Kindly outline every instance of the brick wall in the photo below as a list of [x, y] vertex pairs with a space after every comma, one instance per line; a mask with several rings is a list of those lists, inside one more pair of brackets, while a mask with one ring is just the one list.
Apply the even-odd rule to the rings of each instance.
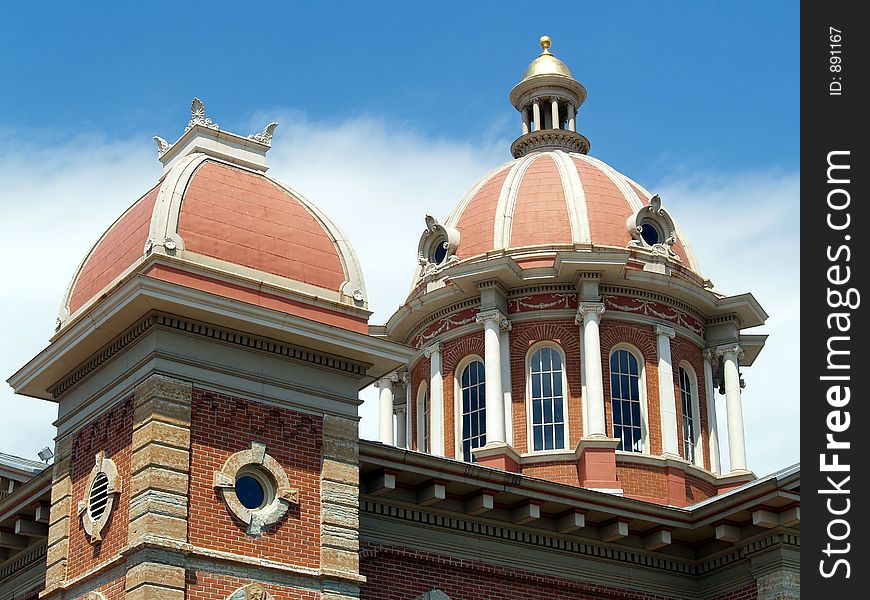
[[465, 357], [475, 354], [483, 358], [484, 354], [484, 338], [483, 331], [443, 344], [442, 355], [443, 392], [444, 402], [444, 448], [446, 457], [454, 457], [455, 453], [457, 434], [454, 427], [455, 419], [455, 389], [454, 378], [460, 375], [455, 372], [459, 362]]
[[622, 485], [625, 496], [638, 499], [667, 503], [668, 496], [667, 489], [667, 476], [665, 468], [651, 465], [633, 464], [617, 464], [617, 477]]
[[514, 445], [519, 453], [528, 452], [528, 428], [526, 406], [526, 358], [529, 348], [536, 343], [546, 341], [554, 342], [561, 348], [565, 356], [565, 370], [568, 386], [568, 414], [569, 446], [566, 450], [575, 448], [579, 442], [583, 432], [581, 393], [579, 334], [579, 329], [572, 321], [542, 321], [538, 322], [514, 324], [510, 333], [512, 396], [514, 424]]
[[[320, 566], [320, 472], [322, 437], [322, 418], [193, 388], [192, 396], [190, 495], [195, 500], [190, 504], [188, 534], [190, 543], [202, 547], [313, 568]], [[292, 487], [299, 489], [299, 506], [292, 505], [280, 523], [266, 529], [260, 538], [255, 539], [246, 535], [246, 526], [235, 520], [213, 486], [214, 475], [233, 453], [249, 449], [253, 440], [265, 443], [267, 453], [278, 461], [287, 473]]]
[[[118, 403], [108, 411], [75, 433], [72, 442], [72, 491], [70, 510], [69, 552], [67, 561], [66, 580], [72, 579], [115, 557], [127, 541], [129, 505], [129, 492], [127, 484], [130, 479], [130, 462], [132, 438], [133, 408], [132, 398], [127, 398]], [[95, 465], [95, 455], [101, 451], [105, 451], [105, 457], [115, 462], [122, 485], [122, 491], [116, 498], [105, 528], [101, 532], [102, 540], [95, 543], [90, 542], [77, 512], [78, 502], [84, 499], [87, 493], [86, 487], [91, 472]]]
[[[464, 560], [393, 546], [365, 544], [361, 557], [361, 572], [368, 578], [361, 591], [361, 600], [413, 600], [433, 589], [440, 589], [453, 600], [544, 600], [668, 600], [666, 596], [642, 593], [615, 586], [609, 586], [537, 574], [532, 572], [491, 565], [478, 561]], [[727, 595], [718, 597], [717, 600], [750, 600], [756, 596]]]
[[417, 404], [417, 395], [421, 382], [426, 382], [427, 396], [427, 403], [430, 396], [428, 391], [431, 372], [430, 360], [421, 357], [411, 370], [412, 407], [411, 416], [411, 432], [410, 445], [411, 449], [418, 450], [417, 443], [418, 439]]
[[575, 461], [563, 462], [547, 462], [527, 465], [522, 468], [522, 475], [579, 487], [580, 485], [578, 470], [578, 463]]
[[755, 583], [750, 583], [736, 590], [721, 594], [714, 597], [713, 600], [754, 600], [758, 599], [757, 586]]
[[612, 420], [609, 357], [613, 347], [620, 343], [626, 343], [635, 347], [643, 357], [646, 382], [647, 412], [649, 427], [650, 453], [658, 456], [662, 451], [662, 437], [659, 400], [656, 340], [652, 326], [607, 320], [603, 319], [600, 326], [601, 352], [607, 433], [612, 434]]
[[695, 503], [717, 495], [717, 490], [714, 485], [687, 473], [685, 478], [686, 494], [686, 499], [689, 504]]
[[[186, 600], [222, 600], [241, 587], [254, 582], [232, 576], [199, 571], [187, 570], [185, 576], [186, 592]], [[320, 596], [319, 592], [295, 589], [270, 583], [271, 584], [260, 584], [277, 600], [318, 600]]]

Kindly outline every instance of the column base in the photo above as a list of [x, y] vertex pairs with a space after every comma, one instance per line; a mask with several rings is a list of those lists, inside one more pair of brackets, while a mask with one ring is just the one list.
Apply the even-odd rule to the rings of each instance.
[[520, 473], [520, 456], [510, 445], [504, 442], [492, 442], [482, 447], [471, 450], [478, 464], [486, 467], [498, 469], [509, 472], [516, 473]]
[[623, 490], [617, 476], [615, 451], [620, 442], [620, 439], [601, 437], [582, 438], [575, 451], [577, 456], [579, 480], [581, 487], [621, 495]]

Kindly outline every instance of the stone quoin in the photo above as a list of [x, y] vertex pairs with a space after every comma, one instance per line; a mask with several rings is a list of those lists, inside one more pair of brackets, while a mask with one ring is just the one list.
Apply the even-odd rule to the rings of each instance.
[[[745, 449], [742, 388], [767, 336], [750, 332], [768, 317], [752, 294], [724, 294], [704, 274], [667, 201], [589, 153], [593, 144], [576, 128], [587, 91], [543, 36], [539, 54], [507, 96], [521, 117], [510, 160], [482, 176], [445, 217], [424, 215], [410, 293], [384, 325], [370, 324], [369, 295], [353, 245], [331, 219], [301, 193], [269, 176], [266, 158], [278, 123], [246, 136], [225, 131], [194, 98], [189, 123], [175, 143], [154, 137], [163, 174], [95, 243], [71, 278], [49, 345], [8, 380], [17, 393], [58, 403], [53, 466], [0, 454], [0, 599], [334, 600], [633, 599], [799, 599], [800, 466], [757, 478]], [[377, 441], [359, 439], [359, 390], [377, 385], [379, 416]], [[720, 404], [728, 420], [716, 422]]]

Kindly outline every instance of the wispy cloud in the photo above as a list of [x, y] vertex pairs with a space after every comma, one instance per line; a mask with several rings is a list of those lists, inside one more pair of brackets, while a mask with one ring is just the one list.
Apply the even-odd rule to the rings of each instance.
[[[476, 179], [507, 158], [508, 140], [462, 141], [424, 137], [409, 127], [377, 119], [362, 118], [338, 123], [316, 122], [297, 112], [287, 111], [250, 122], [251, 131], [271, 119], [282, 121], [269, 154], [270, 174], [307, 196], [332, 217], [353, 242], [365, 272], [373, 323], [383, 322], [402, 303], [410, 287], [424, 214], [443, 218]], [[9, 131], [0, 145], [0, 231], [8, 251], [0, 254], [0, 310], [9, 316], [0, 332], [0, 372], [6, 377], [39, 351], [50, 337], [59, 301], [77, 264], [104, 229], [158, 178], [161, 170], [148, 134], [122, 142], [82, 138], [63, 144], [41, 145], [25, 142], [25, 135]], [[772, 338], [756, 364], [746, 375], [748, 383], [744, 399], [750, 466], [763, 474], [797, 459], [797, 382], [781, 375], [797, 372], [797, 174], [761, 172], [735, 175], [707, 174], [667, 178], [650, 188], [661, 194], [693, 244], [704, 271], [725, 292], [753, 291], [772, 316], [767, 327]], [[53, 404], [13, 396], [9, 388], [0, 389], [0, 450], [31, 457], [44, 445], [50, 445], [56, 408]], [[372, 389], [363, 392], [361, 433], [371, 439], [377, 436], [377, 403]], [[777, 423], [777, 436], [767, 435], [771, 421]]]

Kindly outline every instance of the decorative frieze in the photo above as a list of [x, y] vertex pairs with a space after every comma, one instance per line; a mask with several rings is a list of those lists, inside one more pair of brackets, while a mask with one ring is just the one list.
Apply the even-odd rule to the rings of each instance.
[[539, 294], [527, 295], [508, 299], [508, 313], [518, 313], [547, 310], [572, 310], [577, 308], [577, 293], [550, 293], [548, 294]]
[[655, 301], [643, 298], [612, 295], [602, 295], [601, 299], [607, 309], [627, 313], [657, 318], [670, 322], [685, 328], [697, 335], [703, 337], [704, 333], [704, 326], [699, 320], [680, 310]]

